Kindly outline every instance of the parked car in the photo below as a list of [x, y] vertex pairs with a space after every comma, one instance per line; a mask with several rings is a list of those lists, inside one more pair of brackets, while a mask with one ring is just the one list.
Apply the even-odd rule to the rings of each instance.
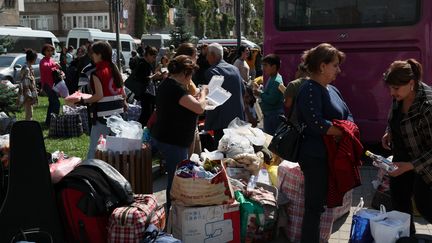
[[[0, 80], [8, 80], [15, 84], [19, 81], [19, 77], [21, 68], [26, 62], [26, 55], [22, 53], [9, 53], [0, 55]], [[39, 63], [43, 56], [39, 54], [34, 65], [32, 65], [35, 75], [37, 85], [40, 83], [40, 78]]]

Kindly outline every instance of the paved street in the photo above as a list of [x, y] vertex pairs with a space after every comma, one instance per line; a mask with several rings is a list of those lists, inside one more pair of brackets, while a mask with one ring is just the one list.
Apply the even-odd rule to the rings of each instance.
[[[374, 190], [370, 182], [375, 178], [377, 171], [374, 167], [369, 166], [365, 166], [361, 169], [362, 179], [363, 185], [355, 189], [353, 195], [353, 201], [351, 209], [349, 215], [346, 215], [335, 222], [333, 226], [332, 234], [329, 243], [344, 243], [348, 242], [351, 224], [352, 217], [352, 213], [356, 205], [358, 204], [360, 197], [364, 198], [366, 206], [370, 206], [373, 195]], [[165, 203], [166, 199], [165, 198], [166, 176], [162, 176], [154, 181], [153, 188], [154, 193], [158, 199], [160, 203]], [[420, 217], [415, 217], [415, 224], [417, 233], [422, 234], [427, 234], [432, 235], [432, 224], [428, 224], [424, 219]], [[276, 239], [271, 243], [286, 243], [287, 239], [282, 235]]]

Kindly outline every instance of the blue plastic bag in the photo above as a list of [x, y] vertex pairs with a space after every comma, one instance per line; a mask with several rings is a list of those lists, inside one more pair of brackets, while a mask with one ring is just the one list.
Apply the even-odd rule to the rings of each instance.
[[363, 198], [360, 198], [360, 202], [356, 209], [354, 210], [354, 214], [352, 218], [352, 222], [351, 226], [349, 243], [373, 243], [374, 241], [371, 233], [370, 226], [370, 219], [381, 213], [377, 210], [365, 209], [363, 208], [364, 204]]
[[369, 219], [361, 217], [362, 216], [353, 215], [351, 229], [350, 234], [350, 238], [349, 242], [352, 243], [371, 243], [373, 242], [373, 238], [371, 234], [370, 228], [370, 224]]

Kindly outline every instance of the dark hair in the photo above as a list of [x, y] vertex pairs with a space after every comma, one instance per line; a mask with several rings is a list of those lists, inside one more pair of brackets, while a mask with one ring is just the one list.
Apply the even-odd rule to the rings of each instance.
[[71, 51], [75, 49], [74, 48], [71, 44], [67, 49], [67, 51]]
[[192, 60], [189, 56], [185, 55], [180, 55], [170, 60], [170, 61], [168, 65], [168, 70], [170, 74], [177, 74], [181, 73], [190, 74], [194, 72], [198, 67]]
[[55, 49], [51, 44], [44, 44], [42, 48], [41, 52], [45, 57], [45, 51], [48, 49], [56, 50]]
[[146, 46], [144, 50], [144, 56], [154, 56], [158, 54], [158, 50], [154, 47], [150, 46]]
[[92, 44], [91, 49], [93, 53], [101, 55], [101, 59], [110, 63], [110, 65], [114, 81], [115, 84], [117, 88], [119, 88], [123, 86], [123, 81], [122, 77], [118, 68], [112, 61], [112, 49], [109, 43], [105, 41], [97, 41]]
[[144, 48], [143, 50], [142, 46], [139, 46], [136, 50], [138, 54], [138, 55], [142, 57], [144, 54]]
[[164, 61], [164, 59], [168, 61], [169, 61], [169, 59], [167, 55], [163, 55], [161, 58], [160, 62], [161, 64], [163, 59]]
[[280, 68], [280, 59], [278, 55], [274, 54], [269, 54], [267, 55], [263, 58], [262, 63], [265, 63], [271, 65], [276, 65], [277, 70], [281, 69]]
[[244, 45], [240, 45], [238, 50], [237, 53], [237, 58], [240, 58], [243, 52], [245, 52], [248, 48], [248, 47]]
[[134, 57], [137, 55], [137, 51], [133, 50], [131, 52], [131, 56]]
[[308, 71], [304, 63], [305, 62], [302, 62], [298, 64], [297, 69], [295, 75], [295, 79], [307, 77], [308, 75]]
[[37, 54], [34, 50], [30, 49], [28, 49], [25, 51], [26, 55], [26, 60], [27, 62], [31, 62], [35, 60], [36, 60], [37, 56]]
[[181, 44], [180, 44], [176, 51], [176, 53], [174, 57], [182, 55], [186, 55], [190, 57], [191, 57], [197, 53], [197, 49], [195, 47], [192, 43], [183, 43]]
[[304, 63], [309, 73], [320, 73], [320, 65], [323, 63], [327, 64], [331, 62], [337, 57], [340, 64], [345, 60], [345, 54], [334, 47], [330, 44], [326, 43], [322, 43], [315, 47], [305, 51], [302, 56], [302, 60], [304, 60]]
[[390, 65], [388, 69], [384, 75], [384, 81], [386, 85], [394, 85], [399, 86], [409, 84], [410, 80], [414, 80], [416, 84], [415, 84], [417, 89], [418, 84], [422, 79], [422, 66], [417, 60], [413, 59], [408, 59], [404, 61], [400, 60], [395, 61]]

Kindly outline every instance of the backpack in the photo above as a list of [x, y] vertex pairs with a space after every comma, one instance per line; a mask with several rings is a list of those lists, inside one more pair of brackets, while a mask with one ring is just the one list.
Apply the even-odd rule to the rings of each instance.
[[84, 161], [77, 166], [56, 185], [60, 212], [65, 229], [66, 238], [72, 242], [107, 242], [107, 232], [108, 220], [112, 210], [117, 207], [130, 204], [134, 201], [132, 190], [128, 181], [117, 171], [113, 167], [101, 160], [92, 159]]

